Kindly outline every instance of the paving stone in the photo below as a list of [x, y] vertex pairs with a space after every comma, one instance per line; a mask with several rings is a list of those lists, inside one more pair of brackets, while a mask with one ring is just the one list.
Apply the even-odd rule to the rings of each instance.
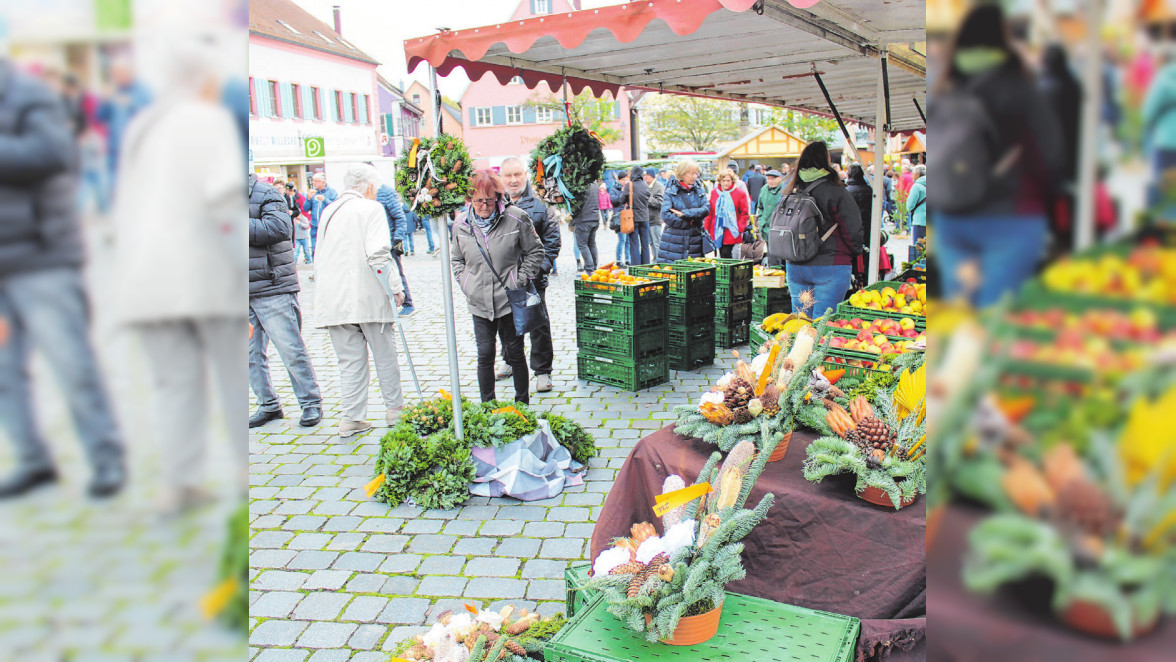
[[325, 523], [322, 528], [322, 531], [333, 532], [340, 532], [355, 531], [362, 519], [356, 516], [334, 516], [326, 519]]
[[432, 624], [436, 622], [438, 617], [445, 611], [451, 611], [455, 613], [461, 613], [465, 612], [464, 606], [472, 601], [464, 598], [439, 598], [431, 606], [427, 614], [426, 623]]
[[287, 549], [300, 550], [322, 550], [331, 540], [333, 535], [325, 533], [302, 533], [294, 537], [287, 545]]
[[453, 553], [468, 556], [485, 556], [490, 555], [497, 542], [494, 538], [465, 538], [459, 540], [453, 549]]
[[326, 549], [334, 551], [355, 551], [364, 543], [367, 537], [364, 533], [357, 532], [337, 533], [327, 545]]
[[426, 554], [442, 554], [448, 552], [453, 546], [457, 540], [455, 536], [445, 535], [420, 535], [413, 538], [408, 547], [410, 552]]
[[287, 618], [296, 605], [304, 598], [303, 594], [294, 592], [273, 591], [262, 593], [258, 599], [249, 606], [249, 614], [254, 617], [275, 618]]
[[586, 541], [579, 539], [562, 538], [545, 540], [539, 555], [546, 558], [578, 559], [582, 557]]
[[401, 552], [409, 540], [409, 536], [399, 535], [390, 535], [380, 534], [370, 536], [361, 547], [362, 551], [395, 554]]
[[365, 596], [361, 595], [354, 598], [343, 613], [341, 620], [369, 622], [374, 620], [386, 607], [388, 602], [387, 598], [375, 596]]
[[470, 581], [465, 593], [466, 596], [484, 598], [522, 598], [526, 589], [527, 581], [514, 579], [486, 578], [477, 578]]
[[335, 619], [351, 598], [350, 594], [329, 592], [316, 592], [308, 595], [298, 606], [294, 612], [294, 618], [301, 620], [327, 621]]
[[437, 555], [425, 558], [416, 571], [416, 575], [456, 575], [461, 573], [466, 561], [465, 557]]
[[274, 620], [267, 620], [259, 625], [250, 632], [249, 641], [252, 645], [263, 646], [292, 646], [299, 636], [306, 628], [309, 623], [302, 621]]
[[563, 579], [568, 565], [568, 561], [560, 561], [541, 559], [528, 560], [522, 571], [523, 579]]
[[432, 534], [440, 532], [445, 522], [437, 520], [423, 519], [409, 520], [401, 529], [402, 533], [411, 535], [420, 534]]
[[328, 521], [328, 518], [319, 516], [299, 515], [288, 518], [281, 528], [293, 531], [316, 531]]
[[284, 568], [295, 556], [297, 552], [281, 549], [264, 549], [252, 552], [249, 556], [249, 561], [250, 567], [257, 568]]
[[311, 652], [303, 649], [288, 649], [271, 648], [260, 651], [257, 656], [252, 658], [252, 662], [304, 662]]
[[375, 620], [380, 623], [384, 623], [418, 625], [424, 622], [425, 613], [429, 606], [429, 599], [419, 598], [394, 598], [390, 600], [386, 608]]
[[595, 523], [571, 523], [566, 525], [564, 536], [568, 538], [577, 538], [590, 539], [594, 533]]
[[357, 628], [356, 624], [324, 622], [313, 622], [299, 638], [298, 643], [299, 647], [329, 649], [340, 648], [345, 645], [352, 634]]
[[444, 528], [444, 533], [459, 536], [470, 536], [475, 535], [482, 524], [482, 520], [455, 520], [447, 522]]
[[526, 558], [533, 558], [538, 554], [541, 542], [539, 539], [521, 538], [508, 538], [501, 543], [493, 553], [497, 556], [517, 557]]
[[[355, 652], [350, 659], [351, 662], [387, 662], [388, 656], [387, 652], [371, 651], [366, 651], [362, 652]], [[353, 640], [360, 636], [359, 630], [354, 636], [353, 634]], [[361, 626], [360, 630], [364, 629]]]
[[381, 592], [386, 595], [412, 595], [415, 591], [419, 580], [411, 576], [397, 575], [388, 578]]
[[[368, 650], [377, 648], [381, 640], [387, 632], [387, 628], [374, 624], [366, 624], [360, 626], [352, 636], [347, 645], [352, 649]], [[351, 657], [354, 662], [359, 657]]]
[[301, 551], [289, 563], [287, 567], [291, 569], [310, 570], [319, 570], [329, 568], [339, 556], [339, 552], [325, 551]]
[[387, 579], [384, 575], [374, 574], [357, 573], [346, 585], [346, 590], [351, 593], [380, 593]]
[[302, 588], [306, 590], [337, 590], [341, 588], [353, 574], [350, 570], [336, 570], [328, 569], [326, 570], [318, 570], [309, 575], [302, 575], [309, 577], [306, 581]]
[[533, 521], [545, 521], [548, 509], [536, 506], [510, 506], [501, 508], [497, 514], [498, 519]]
[[269, 570], [259, 574], [251, 584], [252, 589], [261, 591], [272, 590], [282, 590], [291, 591], [300, 589], [310, 576], [304, 573], [275, 570]]
[[420, 555], [412, 554], [390, 554], [380, 567], [379, 571], [383, 573], [406, 573], [411, 572], [417, 568], [422, 558]]
[[485, 522], [481, 527], [480, 532], [482, 536], [512, 536], [522, 532], [525, 522], [512, 520], [493, 520]]
[[531, 599], [540, 600], [554, 600], [566, 598], [566, 586], [564, 581], [540, 579], [535, 579], [528, 584], [526, 597]]
[[467, 581], [464, 577], [442, 576], [429, 576], [420, 580], [416, 591], [417, 595], [438, 596], [458, 596], [462, 595]]
[[471, 559], [465, 568], [464, 575], [472, 577], [513, 577], [517, 574], [520, 561], [516, 559], [485, 557]]
[[321, 649], [314, 652], [312, 656], [309, 658], [308, 662], [345, 662], [351, 658], [351, 651], [342, 649]]
[[250, 549], [275, 548], [282, 548], [295, 535], [291, 533], [283, 531], [260, 531], [254, 535], [249, 541]]
[[334, 563], [333, 568], [337, 569], [350, 570], [362, 572], [370, 572], [375, 570], [385, 558], [382, 554], [362, 552], [348, 552], [341, 555]]
[[554, 538], [563, 536], [565, 524], [558, 522], [530, 522], [525, 525], [522, 536], [538, 538]]

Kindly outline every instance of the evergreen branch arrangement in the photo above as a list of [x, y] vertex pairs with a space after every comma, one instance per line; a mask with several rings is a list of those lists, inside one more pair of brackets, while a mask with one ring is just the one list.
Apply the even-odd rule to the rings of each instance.
[[248, 621], [248, 611], [249, 565], [248, 560], [249, 548], [247, 540], [249, 536], [249, 523], [248, 504], [242, 504], [230, 517], [227, 527], [227, 538], [222, 551], [218, 575], [224, 586], [233, 587], [219, 615], [223, 623], [234, 629], [246, 629]]
[[[752, 442], [744, 441], [734, 446], [720, 466], [720, 452], [713, 453], [694, 484], [709, 483], [713, 491], [665, 513], [662, 517], [663, 535], [657, 537], [654, 525], [644, 522], [632, 526], [631, 537], [618, 539], [595, 559], [587, 587], [602, 591], [610, 612], [652, 642], [671, 639], [682, 617], [700, 615], [722, 606], [725, 584], [745, 578], [746, 572], [742, 564], [743, 539], [765, 518], [775, 496], [767, 493], [754, 509], [743, 508], [751, 489], [767, 464], [768, 453], [757, 453]], [[684, 488], [684, 480], [671, 474], [663, 485], [663, 494]]]
[[447, 217], [465, 206], [469, 190], [469, 180], [473, 173], [472, 162], [461, 139], [443, 134], [437, 138], [420, 138], [419, 143], [399, 157], [395, 165], [395, 188], [403, 200], [414, 206], [414, 210], [421, 216], [434, 218]]
[[743, 441], [751, 442], [760, 452], [771, 453], [784, 436], [793, 430], [795, 420], [807, 397], [814, 392], [823, 396], [841, 392], [819, 370], [828, 347], [818, 341], [824, 331], [824, 321], [817, 326], [801, 328], [794, 337], [785, 334], [780, 340], [768, 341], [750, 364], [742, 360], [737, 362], [735, 371], [727, 373], [701, 399], [699, 405], [681, 405], [673, 408], [678, 417], [675, 432], [714, 444], [726, 453]]
[[508, 605], [497, 611], [483, 610], [467, 605], [467, 613], [442, 612], [428, 632], [400, 642], [392, 653], [393, 657], [412, 661], [453, 662], [530, 662], [543, 657], [537, 654], [548, 640], [555, 636], [567, 622], [561, 613], [542, 619], [538, 613]]
[[557, 442], [569, 449], [574, 459], [584, 464], [599, 452], [592, 437], [578, 423], [552, 413], [539, 416], [522, 403], [503, 401], [475, 403], [462, 399], [464, 441], [458, 441], [454, 433], [452, 400], [446, 395], [417, 403], [403, 410], [400, 423], [384, 435], [376, 462], [374, 498], [394, 506], [410, 500], [425, 509], [452, 508], [465, 502], [469, 497], [468, 487], [476, 475], [471, 449], [483, 447], [500, 448], [536, 431], [540, 416], [548, 420]]
[[[532, 152], [529, 167], [535, 178], [533, 184], [536, 192], [545, 202], [555, 205], [564, 205], [573, 218], [581, 210], [589, 187], [597, 185], [603, 171], [605, 160], [601, 143], [583, 126], [576, 125], [569, 127], [562, 127], [553, 134], [542, 140]], [[551, 156], [559, 156], [558, 170], [552, 165], [547, 165]]]
[[823, 434], [808, 445], [803, 475], [808, 481], [819, 482], [829, 476], [845, 473], [856, 475], [855, 492], [860, 493], [869, 486], [887, 493], [896, 510], [919, 493], [926, 493], [927, 485], [925, 446], [927, 438], [926, 421], [926, 366], [920, 362], [918, 369], [912, 370], [913, 362], [901, 373], [894, 394], [878, 391], [873, 405], [863, 396], [858, 396], [849, 402], [848, 410], [836, 401], [828, 399], [822, 401], [826, 410], [823, 426], [811, 408], [804, 408], [800, 420]]

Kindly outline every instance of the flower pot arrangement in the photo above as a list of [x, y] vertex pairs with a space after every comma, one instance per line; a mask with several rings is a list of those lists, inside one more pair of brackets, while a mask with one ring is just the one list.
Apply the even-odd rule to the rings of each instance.
[[464, 208], [469, 190], [469, 180], [473, 172], [471, 159], [463, 142], [458, 138], [444, 134], [436, 138], [414, 138], [412, 147], [398, 158], [396, 165], [395, 187], [403, 200], [410, 203], [414, 211], [421, 215], [434, 218], [446, 217]]
[[529, 167], [535, 177], [533, 184], [536, 193], [547, 203], [564, 207], [573, 218], [581, 211], [589, 187], [597, 185], [603, 171], [605, 159], [601, 142], [584, 127], [576, 125], [563, 127], [541, 141], [532, 152]]
[[561, 613], [543, 619], [537, 613], [507, 605], [498, 610], [483, 610], [467, 604], [464, 612], [443, 611], [429, 631], [401, 642], [392, 652], [393, 659], [439, 662], [495, 662], [499, 660], [510, 662], [527, 662], [543, 659], [539, 653], [545, 643], [565, 625], [566, 620]]
[[[917, 494], [926, 492], [926, 368], [923, 364], [916, 370], [907, 369], [900, 375], [898, 384], [893, 393], [877, 393], [873, 405], [863, 396], [858, 396], [845, 407], [833, 400], [826, 399], [821, 402], [826, 410], [822, 435], [808, 445], [803, 474], [808, 481], [819, 482], [827, 476], [845, 473], [856, 476], [855, 492], [866, 501], [880, 505], [892, 505], [897, 510], [913, 502]], [[812, 424], [821, 429], [820, 421]], [[811, 410], [805, 414], [811, 419]]]
[[[753, 510], [743, 507], [768, 458], [756, 453], [754, 445], [744, 440], [735, 446], [720, 466], [721, 453], [713, 453], [690, 489], [679, 476], [668, 476], [663, 485], [664, 505], [674, 506], [661, 514], [663, 535], [658, 536], [654, 526], [646, 521], [633, 526], [630, 537], [618, 539], [594, 560], [589, 587], [602, 593], [610, 611], [632, 630], [644, 634], [649, 641], [688, 646], [712, 638], [717, 631], [727, 583], [746, 577], [741, 558], [743, 539], [764, 519], [775, 497], [767, 493]], [[684, 494], [692, 499], [680, 504], [669, 497]]]
[[963, 574], [965, 585], [976, 592], [990, 592], [1005, 584], [1037, 576], [1045, 576], [1053, 581], [1052, 606], [1061, 623], [1089, 634], [1128, 641], [1155, 628], [1163, 614], [1176, 613], [1176, 491], [1160, 469], [1133, 482], [1115, 449], [1105, 439], [1096, 442], [1089, 466], [1070, 445], [1058, 444], [1042, 455], [1040, 464], [1018, 456], [1000, 481], [1017, 511], [993, 515], [972, 529]]

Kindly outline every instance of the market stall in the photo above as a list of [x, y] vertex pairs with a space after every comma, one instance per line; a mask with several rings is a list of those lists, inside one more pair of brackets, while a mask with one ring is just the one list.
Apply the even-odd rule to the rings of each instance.
[[779, 169], [783, 164], [797, 158], [808, 143], [777, 125], [769, 125], [756, 130], [717, 153], [718, 166], [721, 172], [732, 158], [762, 165], [767, 170], [773, 168]]

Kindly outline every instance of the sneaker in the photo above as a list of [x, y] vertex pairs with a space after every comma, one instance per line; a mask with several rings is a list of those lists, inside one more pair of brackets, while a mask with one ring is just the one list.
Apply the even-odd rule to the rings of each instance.
[[399, 317], [404, 318], [409, 317], [415, 313], [415, 307], [410, 305], [401, 308], [399, 312]]
[[402, 407], [398, 407], [387, 411], [385, 417], [386, 422], [388, 427], [394, 427], [399, 423], [402, 411]]
[[501, 381], [509, 378], [513, 376], [513, 368], [509, 365], [501, 364], [495, 375], [496, 380]]
[[548, 392], [552, 390], [552, 380], [549, 374], [540, 374], [536, 376], [537, 384], [536, 388], [537, 392]]
[[342, 421], [339, 426], [339, 437], [346, 438], [371, 430], [373, 427], [371, 423], [367, 421]]

